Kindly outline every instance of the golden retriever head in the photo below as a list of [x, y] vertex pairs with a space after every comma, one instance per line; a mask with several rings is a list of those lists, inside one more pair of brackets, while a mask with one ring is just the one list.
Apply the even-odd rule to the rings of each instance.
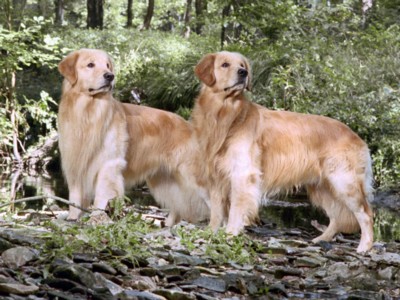
[[74, 89], [78, 92], [84, 93], [90, 95], [94, 95], [111, 91], [114, 85], [113, 63], [107, 53], [101, 50], [91, 49], [80, 49], [69, 54], [60, 62], [58, 67], [59, 71], [64, 77], [64, 87], [67, 86]]
[[212, 88], [213, 92], [218, 93], [223, 92], [229, 94], [242, 91], [246, 89], [250, 90], [251, 78], [251, 74], [250, 65], [247, 59], [242, 55], [238, 53], [224, 51], [207, 55], [202, 58], [195, 68], [195, 75], [207, 86]]

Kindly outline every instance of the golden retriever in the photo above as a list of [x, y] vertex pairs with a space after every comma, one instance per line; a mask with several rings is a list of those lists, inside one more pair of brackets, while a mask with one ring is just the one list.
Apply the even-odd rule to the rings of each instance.
[[280, 192], [289, 192], [294, 188], [305, 187], [313, 204], [322, 208], [330, 219], [329, 225], [323, 234], [312, 241], [329, 241], [339, 232], [349, 233], [361, 229], [361, 238], [357, 251], [362, 252], [369, 250], [373, 243], [373, 217], [369, 202], [373, 193], [371, 163], [369, 150], [365, 142], [343, 123], [327, 117], [282, 111], [271, 111], [246, 99], [244, 91], [250, 84], [250, 68], [247, 59], [238, 53], [220, 52], [204, 56], [195, 68], [195, 74], [203, 83], [192, 114], [192, 118], [202, 157], [202, 171], [210, 196], [211, 214], [210, 225], [214, 230], [226, 223], [226, 231], [235, 235], [257, 219], [259, 207], [263, 200]]
[[[196, 143], [191, 124], [175, 114], [147, 107], [121, 103], [113, 98], [112, 91], [114, 83], [113, 64], [107, 53], [94, 49], [81, 49], [68, 54], [59, 64], [59, 71], [64, 76], [62, 96], [58, 112], [59, 144], [63, 172], [69, 188], [69, 200], [86, 209], [94, 198], [94, 208], [104, 210], [109, 200], [123, 196], [125, 186], [131, 186], [143, 181], [147, 182], [151, 192], [159, 204], [171, 209], [166, 225], [171, 226], [182, 218], [192, 222], [200, 221], [208, 216], [209, 210], [200, 196], [202, 189], [196, 185], [192, 163], [185, 153], [196, 154]], [[77, 219], [81, 213], [80, 209], [70, 206], [68, 219]]]

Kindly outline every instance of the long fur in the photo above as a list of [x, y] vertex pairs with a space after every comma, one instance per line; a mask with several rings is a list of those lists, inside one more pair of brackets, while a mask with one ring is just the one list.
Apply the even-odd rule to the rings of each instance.
[[373, 242], [373, 228], [372, 211], [368, 202], [372, 195], [372, 180], [371, 161], [367, 145], [350, 129], [342, 123], [327, 117], [280, 111], [272, 111], [249, 101], [243, 91], [250, 86], [250, 69], [248, 61], [239, 53], [222, 52], [206, 55], [196, 66], [195, 73], [204, 84], [194, 106], [192, 118], [204, 163], [202, 172], [210, 195], [211, 216], [210, 225], [215, 229], [226, 223], [228, 233], [238, 234], [244, 226], [252, 223], [258, 218], [258, 210], [264, 196], [271, 197], [282, 192], [287, 192], [295, 188], [305, 187], [313, 204], [322, 208], [330, 219], [330, 224], [324, 233], [312, 241], [316, 242], [323, 240], [330, 241], [337, 232], [353, 232], [361, 229], [361, 239], [357, 251], [362, 252], [369, 250]]
[[[112, 83], [105, 80], [106, 74], [112, 74], [112, 62], [104, 51], [92, 49], [82, 49], [71, 53], [59, 63], [59, 71], [64, 77], [62, 97], [59, 108], [58, 120], [59, 130], [59, 146], [61, 154], [62, 168], [69, 187], [69, 199], [87, 209], [94, 198], [94, 208], [104, 209], [110, 199], [124, 196], [124, 188], [146, 181], [154, 197], [159, 204], [171, 210], [167, 222], [169, 226], [183, 219], [194, 222], [207, 218], [209, 214], [208, 208], [201, 195], [206, 193], [197, 185], [191, 160], [196, 154], [197, 148], [191, 124], [175, 114], [146, 107], [120, 103], [112, 97]], [[82, 211], [70, 206], [69, 219], [77, 219]]]

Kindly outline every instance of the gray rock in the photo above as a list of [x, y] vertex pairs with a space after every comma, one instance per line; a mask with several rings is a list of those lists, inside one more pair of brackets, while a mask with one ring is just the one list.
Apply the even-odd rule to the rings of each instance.
[[380, 279], [387, 280], [392, 280], [396, 274], [397, 268], [391, 266], [386, 268], [385, 268], [378, 271], [378, 275]]
[[174, 262], [174, 264], [179, 265], [187, 265], [192, 266], [203, 265], [207, 264], [205, 260], [198, 257], [188, 255], [179, 253], [177, 252], [170, 252], [170, 256], [169, 260]]
[[15, 283], [0, 283], [0, 292], [13, 294], [20, 295], [28, 295], [36, 293], [39, 289], [39, 287], [32, 285], [26, 285]]
[[101, 286], [105, 288], [114, 296], [120, 293], [124, 290], [123, 288], [111, 281], [107, 279], [99, 273], [95, 273], [96, 284], [97, 286]]
[[116, 294], [117, 299], [124, 300], [165, 300], [168, 299], [162, 296], [152, 293], [148, 292], [144, 292], [129, 290], [124, 290], [123, 292], [117, 295]]
[[126, 287], [129, 287], [136, 290], [153, 290], [157, 288], [156, 284], [151, 278], [146, 276], [132, 275], [129, 279], [125, 280], [123, 285]]
[[155, 290], [154, 293], [163, 297], [164, 297], [169, 300], [196, 300], [196, 296], [192, 293], [189, 293], [181, 291], [169, 289], [158, 289], [160, 290]]
[[305, 267], [314, 268], [318, 267], [322, 265], [322, 261], [316, 258], [308, 257], [298, 257], [300, 258], [296, 259], [295, 264], [298, 267]]
[[330, 276], [335, 275], [340, 278], [343, 279], [348, 279], [351, 275], [351, 273], [349, 267], [346, 263], [342, 262], [337, 262], [328, 267], [328, 272], [327, 270], [328, 276]]
[[23, 266], [30, 261], [37, 259], [38, 256], [37, 256], [36, 252], [31, 249], [24, 247], [14, 247], [16, 248], [11, 248], [3, 252], [1, 256], [3, 260], [5, 265], [6, 265], [10, 268], [18, 268], [22, 266]]
[[22, 229], [8, 229], [0, 228], [0, 237], [1, 237], [10, 242], [14, 244], [25, 245], [39, 245], [43, 243], [43, 241], [41, 238], [43, 234], [49, 233], [49, 231], [43, 229], [39, 230], [30, 228], [30, 229], [26, 228]]
[[378, 263], [383, 263], [389, 265], [400, 266], [400, 254], [395, 253], [391, 253], [387, 252], [388, 253], [380, 254], [376, 254], [372, 253], [371, 256], [371, 260]]
[[117, 270], [111, 266], [103, 262], [99, 262], [101, 263], [94, 263], [92, 264], [92, 268], [93, 272], [99, 272], [108, 274], [113, 275], [115, 275], [117, 272]]
[[6, 240], [2, 238], [0, 238], [0, 254], [6, 250], [7, 250], [11, 248], [15, 247], [15, 245]]
[[61, 265], [56, 267], [53, 272], [53, 276], [57, 278], [65, 278], [82, 284], [87, 287], [92, 288], [95, 286], [96, 282], [96, 278], [93, 272], [79, 265], [75, 264], [70, 264], [72, 265]]
[[203, 288], [214, 291], [222, 293], [226, 291], [226, 283], [225, 281], [218, 278], [202, 276], [192, 281], [191, 283]]
[[68, 279], [60, 278], [45, 278], [47, 279], [43, 279], [41, 283], [47, 285], [52, 288], [61, 290], [66, 291], [68, 291], [79, 286], [80, 285], [76, 282], [72, 281]]
[[275, 278], [280, 279], [284, 277], [285, 276], [300, 276], [303, 274], [302, 270], [294, 268], [281, 267], [277, 267], [279, 268], [276, 268], [274, 274]]
[[212, 297], [211, 296], [196, 292], [194, 294], [197, 298], [199, 300], [218, 300], [218, 298]]

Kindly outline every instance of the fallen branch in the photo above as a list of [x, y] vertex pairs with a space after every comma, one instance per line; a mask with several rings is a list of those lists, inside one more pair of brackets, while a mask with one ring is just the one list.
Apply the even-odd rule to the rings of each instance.
[[5, 204], [0, 205], [0, 208], [18, 203], [33, 201], [41, 200], [47, 198], [48, 198], [64, 203], [77, 208], [85, 212], [86, 212], [90, 213], [91, 211], [82, 207], [63, 198], [57, 196], [47, 195], [39, 195], [41, 196], [36, 196], [23, 198], [15, 200]]
[[57, 146], [58, 139], [58, 135], [56, 131], [49, 134], [45, 139], [40, 141], [33, 149], [31, 149], [25, 154], [24, 159], [25, 165], [30, 169], [44, 169], [54, 155], [54, 152]]

